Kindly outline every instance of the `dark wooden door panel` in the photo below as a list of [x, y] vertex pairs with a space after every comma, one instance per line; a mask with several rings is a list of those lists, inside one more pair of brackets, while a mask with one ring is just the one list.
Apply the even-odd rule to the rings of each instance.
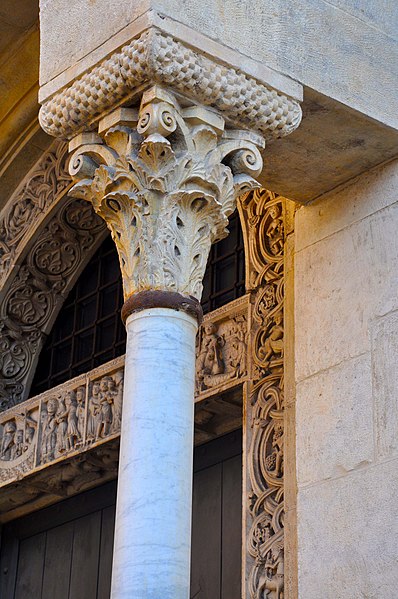
[[[109, 599], [110, 594], [116, 491], [116, 482], [102, 486], [15, 521], [3, 527], [0, 560], [0, 599]], [[237, 431], [198, 448], [195, 452], [195, 465], [193, 503], [191, 599], [240, 599], [241, 559], [241, 433]]]
[[99, 560], [101, 524], [101, 511], [97, 511], [75, 521], [74, 530], [71, 571], [70, 578], [69, 599], [96, 599], [97, 595], [97, 587]]
[[41, 597], [42, 588], [43, 570], [45, 556], [46, 534], [42, 533], [33, 537], [24, 540], [20, 543], [18, 563], [18, 577], [16, 582], [15, 595], [15, 599], [23, 599]]
[[111, 585], [112, 557], [113, 549], [115, 514], [115, 506], [111, 506], [104, 509], [102, 513], [101, 541], [100, 552], [100, 558], [98, 580], [98, 584], [97, 599], [109, 599], [110, 595]]
[[242, 488], [241, 484], [242, 476], [242, 460], [241, 456], [237, 456], [223, 462], [222, 466], [223, 472], [222, 474], [223, 478], [222, 486], [223, 490], [222, 505], [223, 522], [222, 525], [222, 547], [221, 558], [222, 586], [221, 599], [240, 599], [241, 595], [241, 542], [242, 496]]
[[192, 545], [191, 564], [191, 599], [215, 599], [220, 597], [221, 579], [220, 563], [221, 551], [221, 528], [222, 524], [221, 503], [222, 489], [221, 482], [221, 465], [219, 464], [194, 474], [193, 510]]
[[[43, 581], [43, 587], [41, 599], [69, 599], [69, 585], [71, 561], [73, 541], [74, 523], [72, 521], [48, 530], [46, 534], [46, 546]], [[17, 574], [17, 581], [19, 576], [19, 568]]]

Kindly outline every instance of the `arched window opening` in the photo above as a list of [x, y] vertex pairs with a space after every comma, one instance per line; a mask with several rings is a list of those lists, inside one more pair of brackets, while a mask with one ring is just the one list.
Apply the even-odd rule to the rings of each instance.
[[[119, 315], [123, 301], [122, 282], [116, 249], [109, 235], [84, 270], [63, 306], [41, 353], [31, 389], [31, 395], [38, 394], [125, 353], [126, 336], [125, 328]], [[238, 214], [236, 210], [230, 219], [229, 235], [211, 248], [204, 280], [202, 306], [205, 313], [215, 309], [245, 294], [245, 271], [243, 238]]]

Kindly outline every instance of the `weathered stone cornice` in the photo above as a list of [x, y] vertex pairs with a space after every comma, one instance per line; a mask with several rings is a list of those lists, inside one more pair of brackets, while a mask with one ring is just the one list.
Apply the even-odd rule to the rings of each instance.
[[119, 105], [132, 103], [136, 94], [157, 83], [169, 87], [174, 93], [181, 94], [195, 102], [217, 109], [229, 123], [260, 132], [266, 139], [287, 135], [297, 128], [301, 119], [301, 109], [298, 101], [278, 91], [233, 67], [224, 65], [195, 50], [156, 28], [152, 27], [144, 32], [100, 63], [90, 69], [43, 103], [40, 113], [40, 124], [46, 132], [56, 137], [71, 138], [81, 131], [89, 129], [98, 120]]

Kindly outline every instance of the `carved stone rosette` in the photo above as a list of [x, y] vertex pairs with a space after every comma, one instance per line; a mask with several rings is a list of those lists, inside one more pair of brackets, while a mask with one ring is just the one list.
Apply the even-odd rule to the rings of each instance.
[[283, 320], [284, 286], [285, 200], [265, 190], [257, 190], [242, 197], [238, 204], [245, 233], [248, 289], [252, 295], [250, 349], [253, 369], [247, 385], [244, 438], [246, 461], [244, 492], [246, 496], [246, 539], [244, 549], [245, 560], [244, 595], [247, 599], [279, 599], [283, 597], [284, 581], [284, 436], [284, 324]]
[[211, 244], [227, 234], [228, 216], [234, 211], [237, 194], [259, 186], [254, 178], [261, 172], [262, 161], [258, 148], [264, 145], [263, 139], [255, 133], [227, 129], [223, 118], [213, 111], [199, 106], [193, 106], [160, 87], [155, 87], [144, 92], [138, 112], [133, 109], [118, 109], [99, 122], [99, 134], [83, 134], [71, 142], [71, 149], [75, 149], [70, 162], [70, 173], [78, 182], [72, 190], [73, 196], [90, 200], [96, 212], [107, 222], [118, 250], [123, 280], [125, 300], [139, 291], [156, 290], [175, 292], [201, 300], [202, 281]]

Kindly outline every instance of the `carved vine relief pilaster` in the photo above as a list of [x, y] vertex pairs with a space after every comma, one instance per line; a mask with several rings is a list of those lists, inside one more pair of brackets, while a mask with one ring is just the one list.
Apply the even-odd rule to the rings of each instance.
[[283, 465], [284, 447], [283, 443], [284, 427], [284, 335], [283, 322], [284, 286], [285, 200], [265, 190], [257, 190], [242, 197], [239, 206], [246, 238], [246, 257], [248, 286], [253, 297], [250, 344], [253, 369], [248, 385], [245, 427], [245, 448], [247, 464], [247, 478], [245, 482], [247, 534], [245, 552], [245, 597], [252, 599], [282, 599], [284, 586], [284, 490]]

